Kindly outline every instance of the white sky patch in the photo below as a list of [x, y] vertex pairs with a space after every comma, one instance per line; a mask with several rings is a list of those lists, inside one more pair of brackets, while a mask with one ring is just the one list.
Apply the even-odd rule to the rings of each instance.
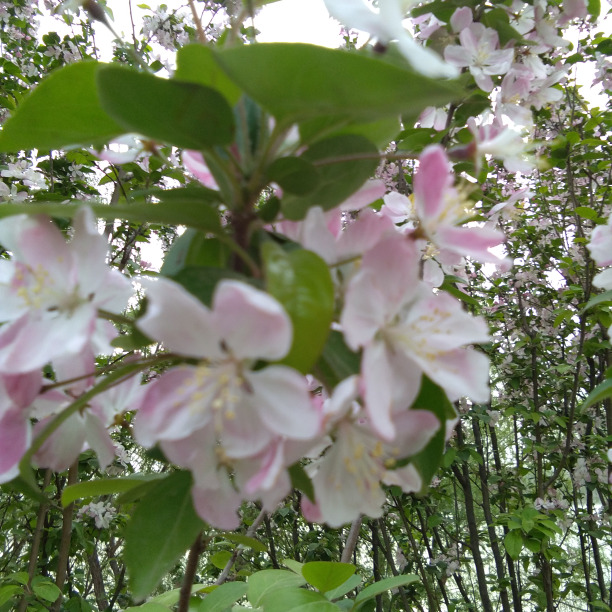
[[262, 33], [256, 38], [260, 42], [300, 42], [335, 48], [340, 44], [340, 23], [330, 18], [323, 0], [283, 0], [264, 6], [255, 18], [255, 26]]

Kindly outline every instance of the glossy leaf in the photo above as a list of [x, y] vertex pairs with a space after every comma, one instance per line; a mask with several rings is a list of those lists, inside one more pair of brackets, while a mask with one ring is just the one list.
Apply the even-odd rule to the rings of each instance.
[[65, 487], [62, 492], [61, 500], [64, 507], [79, 499], [95, 497], [99, 496], [125, 492], [141, 485], [146, 482], [160, 479], [162, 475], [154, 473], [150, 474], [136, 474], [122, 478], [111, 478], [86, 481]]
[[319, 180], [319, 173], [317, 168], [303, 158], [297, 157], [283, 157], [274, 161], [268, 169], [268, 179], [277, 183], [285, 192], [297, 195], [305, 195], [312, 192], [317, 187]]
[[521, 531], [517, 530], [510, 530], [506, 535], [504, 539], [504, 546], [506, 550], [510, 556], [515, 561], [519, 559], [523, 546], [523, 537]]
[[322, 594], [309, 590], [297, 588], [288, 588], [279, 590], [269, 593], [262, 597], [261, 602], [265, 611], [266, 612], [337, 612], [338, 608], [326, 599]]
[[419, 576], [412, 574], [405, 574], [386, 578], [368, 586], [359, 593], [355, 599], [355, 604], [359, 606], [378, 595], [395, 588], [408, 585], [419, 581]]
[[[96, 216], [107, 220], [122, 219], [143, 223], [150, 223], [168, 225], [184, 225], [212, 233], [221, 233], [221, 227], [217, 211], [202, 201], [195, 200], [187, 193], [184, 200], [174, 194], [172, 198], [155, 203], [137, 201], [127, 204], [112, 205], [96, 204], [87, 204], [93, 211]], [[67, 204], [55, 202], [51, 203], [3, 204], [0, 208], [0, 218], [20, 214], [45, 214], [56, 217], [72, 218], [83, 204]]]
[[363, 580], [361, 576], [357, 574], [353, 574], [342, 584], [334, 589], [330, 590], [325, 593], [326, 599], [333, 600], [342, 596], [359, 586]]
[[243, 547], [250, 548], [258, 552], [266, 553], [268, 550], [265, 544], [255, 538], [247, 536], [243, 534], [226, 532], [227, 533], [220, 533], [215, 536], [243, 546]]
[[102, 108], [127, 132], [135, 132], [155, 140], [190, 149], [201, 149], [230, 143], [233, 137], [234, 127], [233, 113], [227, 101], [218, 91], [202, 85], [161, 78], [119, 66], [107, 66], [98, 70], [97, 83]]
[[176, 56], [177, 67], [174, 76], [175, 80], [199, 84], [212, 88], [220, 92], [232, 106], [237, 102], [242, 93], [239, 87], [229, 78], [216, 61], [212, 49], [200, 43], [187, 45], [179, 49]]
[[329, 210], [342, 202], [359, 189], [374, 172], [379, 163], [378, 151], [375, 145], [362, 136], [354, 134], [342, 134], [319, 141], [309, 148], [301, 157], [312, 164], [318, 171], [319, 180], [316, 188], [305, 196], [287, 195], [282, 200], [282, 210], [286, 218], [296, 220], [304, 218], [311, 207], [320, 206], [325, 210]]
[[409, 69], [396, 66], [368, 56], [305, 44], [283, 43], [236, 46], [215, 52], [216, 59], [229, 76], [254, 99], [276, 117], [292, 123], [319, 116], [338, 116], [366, 121], [408, 113], [420, 113], [425, 107], [442, 105], [462, 95], [454, 83], [429, 79]]
[[290, 317], [293, 325], [293, 342], [288, 355], [280, 362], [295, 368], [303, 373], [307, 373], [319, 357], [327, 339], [334, 309], [334, 288], [327, 264], [317, 255], [309, 251], [301, 249], [287, 252], [274, 242], [269, 241], [263, 245], [262, 254], [264, 260], [266, 284], [267, 291], [283, 305]]
[[249, 577], [247, 595], [249, 600], [253, 606], [258, 606], [262, 604], [263, 598], [273, 591], [302, 586], [306, 582], [304, 578], [290, 571], [270, 569], [257, 572], [253, 574]]
[[214, 267], [224, 268], [231, 252], [228, 246], [217, 239], [208, 237], [207, 234], [190, 228], [175, 240], [165, 257], [163, 265], [160, 271], [163, 276], [172, 276], [184, 268], [197, 266]]
[[226, 612], [230, 607], [233, 604], [246, 594], [248, 585], [244, 582], [228, 582], [219, 586], [205, 596], [203, 600], [193, 606], [195, 612]]
[[0, 152], [14, 152], [36, 148], [44, 150], [55, 149], [72, 145], [101, 145], [126, 131], [103, 108], [98, 98], [96, 87], [96, 74], [101, 64], [92, 60], [68, 65], [52, 73], [45, 79], [24, 99], [10, 118], [3, 124], [3, 128], [0, 132]]
[[175, 472], [160, 482], [143, 497], [126, 528], [124, 557], [128, 570], [131, 590], [135, 599], [141, 599], [148, 595], [193, 542], [203, 526], [203, 521], [195, 514], [191, 494], [192, 477], [188, 472]]
[[356, 566], [348, 563], [321, 561], [314, 561], [305, 564], [302, 568], [302, 574], [308, 583], [323, 593], [337, 588], [346, 582], [356, 571]]

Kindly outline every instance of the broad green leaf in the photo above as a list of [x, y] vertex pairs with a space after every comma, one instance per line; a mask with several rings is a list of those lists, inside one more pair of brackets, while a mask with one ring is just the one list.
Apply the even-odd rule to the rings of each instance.
[[300, 576], [302, 576], [302, 568], [304, 564], [300, 562], [290, 559], [286, 559], [281, 563], [284, 565]]
[[262, 597], [261, 602], [265, 611], [266, 612], [338, 612], [338, 607], [333, 604], [321, 594], [317, 592], [299, 588], [286, 588], [267, 593]]
[[267, 552], [268, 550], [265, 544], [254, 538], [242, 534], [236, 533], [225, 532], [216, 534], [215, 537], [224, 539], [254, 550], [258, 552]]
[[506, 550], [510, 556], [515, 561], [519, 559], [523, 546], [523, 538], [522, 534], [520, 530], [510, 530], [506, 535], [504, 539], [504, 545]]
[[344, 595], [350, 591], [356, 588], [362, 582], [363, 578], [356, 573], [349, 578], [342, 584], [336, 588], [328, 591], [325, 594], [326, 598], [332, 601]]
[[195, 83], [212, 88], [220, 92], [233, 107], [242, 94], [240, 89], [219, 66], [215, 59], [212, 49], [201, 44], [189, 44], [178, 50], [176, 57], [177, 67], [173, 78], [179, 81]]
[[311, 502], [315, 503], [315, 496], [314, 487], [312, 481], [300, 463], [299, 462], [290, 466], [288, 470], [291, 481], [292, 488], [297, 489], [306, 495], [306, 496]]
[[[96, 216], [107, 220], [122, 219], [130, 221], [168, 225], [184, 225], [212, 233], [218, 233], [222, 231], [217, 211], [202, 201], [195, 201], [188, 196], [183, 200], [174, 195], [167, 201], [163, 200], [158, 203], [148, 203], [140, 201], [117, 205], [93, 204], [87, 204], [93, 211]], [[44, 214], [57, 217], [72, 218], [83, 204], [65, 204], [54, 202], [53, 203], [3, 204], [0, 208], [0, 218], [20, 214]]]
[[312, 192], [317, 187], [319, 180], [319, 172], [315, 166], [301, 157], [293, 157], [289, 156], [276, 159], [267, 170], [269, 180], [277, 183], [285, 192], [296, 195], [305, 195]]
[[582, 310], [584, 312], [597, 305], [603, 303], [608, 302], [612, 302], [612, 290], [609, 290], [602, 293], [596, 295], [589, 300]]
[[194, 541], [203, 527], [203, 521], [195, 514], [191, 494], [192, 477], [188, 472], [175, 472], [157, 484], [143, 497], [126, 528], [124, 557], [128, 570], [133, 597], [138, 600], [149, 594]]
[[405, 575], [400, 575], [387, 578], [370, 585], [362, 590], [355, 599], [355, 604], [360, 606], [367, 601], [389, 590], [394, 589], [400, 586], [404, 586], [419, 581], [419, 576], [412, 574]]
[[23, 588], [18, 585], [2, 585], [0, 588], [0, 606], [4, 604], [10, 600], [14, 597], [23, 594]]
[[462, 95], [455, 83], [429, 79], [408, 68], [398, 67], [368, 56], [305, 44], [285, 43], [270, 43], [229, 48], [215, 52], [216, 59], [229, 76], [250, 96], [275, 116], [288, 124], [319, 116], [340, 116], [367, 121], [408, 113], [418, 115], [425, 107], [442, 105]]
[[210, 238], [206, 233], [189, 228], [173, 242], [172, 246], [166, 255], [160, 273], [165, 276], [172, 276], [184, 268], [198, 266], [224, 268], [232, 251], [227, 245], [216, 238]]
[[230, 551], [222, 550], [216, 552], [211, 556], [209, 560], [213, 565], [219, 569], [224, 569], [227, 564], [230, 560], [233, 554]]
[[334, 288], [327, 264], [315, 253], [301, 249], [286, 252], [276, 243], [269, 241], [262, 246], [262, 253], [265, 267], [266, 289], [285, 307], [293, 325], [293, 343], [287, 356], [279, 362], [295, 368], [303, 373], [307, 373], [320, 356], [328, 336], [334, 308]]
[[575, 210], [576, 214], [583, 218], [591, 220], [596, 220], [599, 216], [597, 212], [593, 208], [586, 206], [578, 206]]
[[3, 124], [3, 128], [0, 132], [0, 152], [16, 152], [35, 148], [43, 150], [55, 149], [71, 145], [101, 145], [126, 131], [102, 109], [96, 90], [96, 74], [100, 64], [92, 60], [68, 65], [52, 73], [45, 79], [24, 99], [10, 118]]
[[35, 596], [49, 602], [55, 602], [61, 594], [60, 589], [48, 578], [41, 576], [35, 576], [32, 581], [31, 586]]
[[322, 353], [316, 365], [316, 372], [317, 378], [326, 385], [328, 389], [333, 389], [339, 382], [352, 375], [358, 374], [360, 370], [360, 355], [352, 351], [345, 343], [342, 333], [333, 329], [330, 333]]
[[[179, 601], [180, 597], [180, 593], [181, 589], [177, 588], [166, 592], [154, 597], [148, 600], [151, 603], [156, 603], [161, 605], [170, 607], [175, 605]], [[194, 584], [191, 588], [192, 593], [196, 592], [206, 587], [208, 585], [200, 584]]]
[[233, 140], [234, 120], [231, 108], [226, 100], [218, 91], [202, 85], [161, 78], [123, 67], [114, 65], [100, 68], [96, 77], [101, 104], [105, 111], [123, 127], [125, 132], [136, 132], [149, 138], [189, 149], [199, 149], [228, 144]]
[[355, 572], [357, 567], [352, 564], [336, 562], [320, 561], [314, 561], [305, 564], [302, 569], [302, 574], [308, 583], [323, 593], [334, 589], [345, 583]]
[[65, 487], [62, 492], [61, 500], [64, 507], [78, 499], [95, 497], [98, 496], [124, 492], [139, 486], [148, 481], [157, 480], [163, 477], [161, 474], [150, 473], [152, 474], [138, 474], [132, 475], [122, 478], [116, 478], [100, 479], [85, 481]]
[[244, 582], [227, 582], [217, 587], [200, 602], [194, 606], [194, 612], [225, 612], [237, 601], [247, 593], [247, 584]]
[[359, 189], [374, 172], [379, 162], [378, 151], [375, 145], [362, 136], [354, 134], [340, 134], [317, 142], [304, 152], [301, 158], [312, 164], [317, 170], [319, 179], [315, 189], [306, 195], [302, 196], [288, 194], [283, 197], [281, 207], [286, 218], [296, 220], [304, 218], [311, 207], [319, 206], [325, 210], [329, 210], [342, 202]]
[[591, 391], [581, 407], [582, 412], [594, 404], [595, 404], [612, 397], [612, 378], [603, 381]]
[[427, 376], [423, 375], [419, 394], [412, 407], [414, 409], [424, 409], [434, 413], [440, 422], [440, 428], [423, 450], [411, 458], [411, 462], [421, 475], [423, 486], [422, 490], [426, 490], [441, 462], [444, 451], [445, 439], [445, 424], [447, 419], [455, 416], [455, 410], [442, 389], [430, 380]]
[[263, 597], [276, 590], [302, 586], [306, 582], [303, 577], [298, 575], [291, 571], [270, 569], [259, 571], [251, 575], [248, 580], [248, 584], [247, 597], [253, 606], [258, 606], [262, 604]]

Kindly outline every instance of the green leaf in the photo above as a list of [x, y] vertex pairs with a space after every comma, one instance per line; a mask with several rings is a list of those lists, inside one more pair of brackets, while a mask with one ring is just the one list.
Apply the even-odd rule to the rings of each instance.
[[0, 606], [4, 604], [10, 600], [15, 596], [23, 594], [23, 588], [18, 585], [2, 585], [0, 588]]
[[179, 81], [194, 83], [212, 88], [220, 92], [233, 107], [237, 103], [242, 93], [239, 87], [229, 78], [216, 61], [212, 49], [201, 44], [189, 44], [178, 50], [176, 57], [177, 67], [173, 78]]
[[170, 570], [185, 551], [193, 543], [203, 526], [203, 522], [195, 513], [191, 496], [192, 479], [189, 472], [174, 472], [155, 486], [143, 497], [126, 528], [124, 558], [128, 569], [132, 594], [135, 599], [142, 599], [152, 591], [166, 573]]
[[597, 305], [607, 302], [612, 302], [612, 290], [609, 290], [602, 293], [596, 295], [589, 300], [582, 310], [584, 312]]
[[270, 569], [259, 571], [251, 575], [248, 580], [248, 584], [247, 597], [253, 606], [260, 606], [264, 596], [276, 590], [302, 586], [306, 582], [303, 577], [298, 575], [291, 571]]
[[320, 593], [298, 588], [287, 588], [268, 593], [261, 600], [265, 612], [338, 612], [338, 608], [330, 602]]
[[296, 195], [305, 195], [312, 192], [316, 188], [319, 181], [319, 172], [311, 163], [300, 157], [293, 157], [289, 156], [276, 159], [268, 169], [268, 176], [269, 180], [278, 183], [284, 192], [290, 193]]
[[[130, 221], [168, 225], [185, 225], [211, 233], [221, 233], [222, 231], [217, 211], [213, 208], [200, 201], [194, 201], [188, 195], [184, 200], [174, 197], [167, 201], [163, 200], [158, 203], [135, 202], [120, 205], [88, 204], [96, 216], [107, 220], [122, 219]], [[44, 214], [56, 217], [72, 218], [83, 204], [63, 204], [55, 202], [39, 204], [3, 204], [0, 208], [0, 218], [20, 214]]]
[[266, 287], [269, 293], [281, 303], [289, 315], [293, 326], [293, 342], [288, 355], [279, 362], [293, 367], [303, 373], [307, 373], [318, 359], [326, 342], [334, 310], [334, 287], [327, 264], [315, 253], [302, 249], [286, 252], [273, 241], [263, 243], [262, 252], [265, 268]]
[[215, 52], [215, 58], [230, 77], [249, 95], [275, 116], [289, 124], [319, 116], [341, 116], [348, 120], [355, 119], [367, 121], [409, 113], [416, 116], [428, 105], [440, 106], [460, 97], [462, 93], [456, 83], [429, 79], [406, 67], [398, 67], [368, 56], [305, 44], [283, 43], [271, 43], [228, 48]]
[[0, 152], [15, 152], [37, 148], [43, 150], [55, 149], [71, 145], [101, 145], [126, 131], [103, 110], [97, 95], [95, 77], [100, 64], [91, 60], [71, 64], [53, 72], [36, 87], [21, 103], [13, 114], [4, 124], [0, 136]]
[[150, 473], [152, 474], [136, 474], [121, 478], [96, 479], [96, 480], [85, 481], [65, 487], [62, 492], [61, 500], [64, 507], [78, 499], [96, 497], [98, 496], [119, 493], [130, 490], [148, 481], [157, 480], [163, 477], [161, 474]]
[[160, 78], [123, 67], [114, 65], [100, 68], [97, 77], [98, 89], [102, 108], [128, 132], [136, 132], [152, 139], [173, 144], [182, 148], [199, 149], [228, 144], [233, 140], [234, 120], [231, 108], [223, 96], [216, 90], [198, 84]]
[[[180, 593], [181, 589], [177, 588], [166, 592], [154, 597], [149, 600], [150, 603], [156, 603], [161, 605], [170, 607], [175, 605], [179, 601], [180, 597]], [[196, 592], [208, 586], [204, 584], [194, 584], [191, 588], [191, 593]]]
[[440, 422], [440, 428], [423, 450], [411, 458], [411, 462], [421, 475], [424, 491], [428, 487], [442, 460], [445, 443], [445, 426], [447, 418], [453, 418], [456, 414], [454, 409], [443, 390], [426, 376], [423, 375], [419, 394], [412, 407], [414, 409], [424, 409], [434, 413]]
[[344, 595], [350, 591], [356, 588], [362, 582], [362, 578], [358, 574], [354, 574], [349, 578], [341, 585], [334, 589], [330, 590], [325, 593], [326, 598], [332, 601]]
[[223, 570], [232, 557], [232, 553], [230, 551], [223, 550], [215, 552], [210, 558], [209, 561], [217, 568]]
[[305, 564], [302, 569], [302, 574], [308, 583], [323, 593], [337, 588], [346, 582], [355, 572], [357, 567], [352, 564], [336, 562], [320, 561], [314, 561]]
[[41, 576], [35, 576], [32, 581], [31, 586], [35, 595], [39, 598], [49, 602], [55, 602], [61, 594], [61, 590], [48, 578]]
[[294, 560], [290, 559], [286, 559], [281, 563], [300, 576], [302, 576], [302, 568], [304, 564]]
[[206, 233], [189, 228], [173, 242], [172, 246], [166, 255], [160, 273], [165, 276], [173, 276], [185, 267], [225, 267], [231, 252], [230, 248], [224, 243], [215, 238], [210, 238]]
[[266, 553], [268, 549], [265, 544], [254, 538], [238, 533], [222, 532], [215, 535], [215, 537], [224, 539], [254, 550], [258, 552]]
[[329, 335], [321, 356], [316, 367], [317, 378], [326, 385], [328, 389], [332, 389], [341, 381], [352, 375], [358, 374], [360, 370], [360, 355], [354, 352], [346, 345], [342, 333], [333, 329]]
[[315, 503], [315, 496], [314, 487], [310, 478], [300, 463], [295, 463], [289, 467], [288, 471], [291, 481], [292, 488], [297, 489], [306, 495], [311, 502]]
[[612, 378], [611, 378], [604, 381], [598, 385], [591, 391], [581, 407], [582, 412], [594, 404], [595, 404], [612, 397]]
[[374, 172], [379, 162], [378, 151], [375, 145], [362, 136], [350, 134], [335, 136], [316, 142], [299, 158], [310, 162], [318, 171], [319, 180], [314, 190], [303, 196], [288, 194], [282, 198], [282, 209], [286, 218], [296, 220], [304, 218], [311, 207], [320, 206], [326, 211], [339, 204], [359, 189]]
[[400, 575], [387, 578], [370, 585], [362, 590], [355, 599], [355, 604], [360, 606], [367, 601], [389, 590], [394, 589], [400, 586], [404, 586], [419, 581], [418, 575], [408, 574], [406, 575]]
[[522, 534], [520, 530], [512, 530], [507, 533], [504, 539], [504, 545], [507, 552], [514, 561], [518, 560], [523, 547], [523, 538]]
[[217, 587], [211, 592], [200, 602], [194, 606], [194, 612], [226, 612], [230, 607], [233, 604], [245, 595], [247, 591], [247, 584], [243, 582], [227, 582]]
[[598, 218], [598, 212], [593, 209], [589, 207], [585, 206], [578, 206], [575, 210], [576, 214], [585, 219], [594, 220]]

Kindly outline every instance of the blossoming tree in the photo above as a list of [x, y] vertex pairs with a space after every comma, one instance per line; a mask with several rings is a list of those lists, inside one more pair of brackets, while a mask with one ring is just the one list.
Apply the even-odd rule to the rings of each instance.
[[[86, 589], [67, 582], [74, 523], [106, 530], [117, 517], [109, 496], [128, 514], [124, 544], [110, 536], [105, 572], [94, 548], [88, 559], [97, 607], [112, 610], [119, 598], [136, 607], [156, 590], [191, 545], [180, 587], [139, 606], [144, 610], [192, 609], [343, 610], [394, 609], [474, 607], [459, 573], [462, 543], [473, 558], [480, 610], [494, 610], [488, 570], [495, 567], [501, 608], [555, 610], [567, 592], [605, 610], [610, 590], [602, 578], [610, 555], [600, 551], [597, 512], [611, 506], [605, 440], [612, 430], [612, 385], [606, 377], [610, 295], [609, 268], [612, 250], [606, 193], [608, 115], [601, 111], [598, 124], [577, 109], [577, 94], [562, 96], [572, 66], [592, 55], [607, 89], [609, 40], [602, 35], [584, 39], [584, 54], [571, 53], [562, 29], [584, 27], [599, 16], [597, 3], [403, 3], [398, 0], [325, 0], [329, 13], [346, 28], [343, 50], [289, 43], [257, 44], [255, 29], [244, 26], [266, 2], [190, 2], [188, 16], [161, 7], [143, 20], [143, 40], [116, 41], [115, 62], [98, 62], [89, 18], [112, 27], [112, 5], [3, 2], [1, 17], [11, 28], [4, 61], [6, 107], [11, 111], [0, 130], [0, 153], [5, 154], [0, 195], [0, 483], [41, 504], [26, 572], [15, 572], [0, 589], [0, 604], [26, 609], [88, 609]], [[281, 507], [329, 529], [351, 525], [340, 558], [286, 558], [280, 571], [270, 520]], [[586, 586], [561, 585], [557, 538], [570, 533], [553, 512], [568, 507], [557, 489], [593, 482], [590, 468], [601, 470], [601, 487], [586, 491], [589, 517], [571, 537], [580, 540]], [[201, 555], [218, 538], [262, 552], [253, 536], [264, 521], [274, 570], [249, 571], [248, 580], [225, 582], [241, 550], [218, 562], [217, 584], [195, 584]], [[454, 514], [470, 535], [460, 536], [424, 501], [439, 468], [452, 472], [466, 511]], [[36, 571], [53, 474], [64, 474], [55, 484], [63, 510], [54, 581]], [[55, 8], [73, 28], [80, 18], [83, 36], [65, 40], [47, 33], [39, 44], [29, 19]], [[403, 557], [410, 572], [398, 570], [388, 526], [402, 525], [412, 551], [427, 542], [431, 568]], [[357, 539], [365, 516], [370, 521], [374, 583], [362, 589], [355, 564], [364, 565]], [[159, 270], [145, 264], [139, 246], [155, 235], [165, 255]], [[593, 453], [572, 456], [583, 415]], [[469, 460], [477, 461], [482, 519], [475, 508]], [[531, 507], [505, 496], [510, 486], [533, 490]], [[170, 65], [153, 56], [153, 41], [177, 51]], [[512, 422], [514, 438], [501, 449], [494, 430]], [[485, 524], [491, 555], [481, 555], [478, 520]], [[535, 567], [537, 592], [528, 591], [520, 574]], [[595, 558], [596, 589], [589, 578], [586, 538]], [[503, 475], [501, 461], [515, 452], [516, 473]], [[380, 547], [392, 576], [380, 580]], [[567, 381], [544, 380], [544, 363]], [[497, 479], [483, 468], [490, 459], [500, 471]], [[446, 567], [436, 573], [434, 546]], [[34, 59], [35, 71], [23, 64], [24, 53]], [[112, 571], [116, 594], [105, 592]], [[551, 408], [562, 397], [563, 412]]]

